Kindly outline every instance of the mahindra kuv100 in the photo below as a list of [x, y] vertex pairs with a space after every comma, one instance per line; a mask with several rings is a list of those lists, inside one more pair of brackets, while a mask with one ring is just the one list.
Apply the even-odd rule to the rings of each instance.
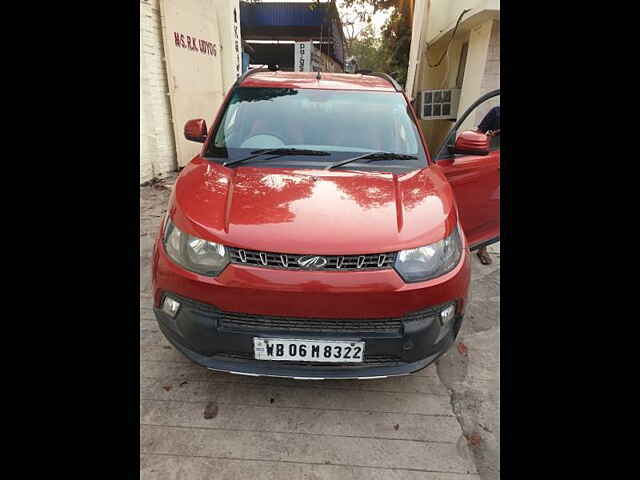
[[[184, 126], [187, 139], [204, 143], [201, 152], [182, 170], [176, 182], [155, 245], [152, 264], [154, 309], [160, 328], [169, 341], [189, 359], [212, 370], [243, 374], [315, 379], [330, 378], [375, 378], [408, 374], [428, 366], [451, 346], [460, 328], [468, 298], [470, 278], [470, 250], [499, 239], [499, 143], [474, 130], [499, 95], [499, 90], [483, 96], [458, 118], [437, 154], [431, 158], [412, 106], [394, 79], [382, 74], [295, 73], [254, 69], [238, 79], [227, 95], [209, 132], [203, 119], [191, 120]], [[448, 96], [426, 91], [418, 98], [416, 106], [425, 116], [452, 108]]]

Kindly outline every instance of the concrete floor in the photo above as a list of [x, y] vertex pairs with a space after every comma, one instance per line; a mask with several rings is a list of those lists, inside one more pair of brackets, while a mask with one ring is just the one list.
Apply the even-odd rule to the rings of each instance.
[[499, 243], [489, 248], [495, 263], [483, 267], [474, 254], [473, 261], [472, 299], [457, 343], [436, 364], [410, 376], [376, 380], [304, 381], [214, 373], [192, 363], [171, 347], [159, 331], [151, 309], [150, 284], [150, 254], [157, 227], [164, 213], [174, 179], [174, 174], [162, 183], [140, 189], [141, 306], [140, 315], [140, 440], [141, 478], [146, 479], [390, 479], [457, 480], [499, 478]]

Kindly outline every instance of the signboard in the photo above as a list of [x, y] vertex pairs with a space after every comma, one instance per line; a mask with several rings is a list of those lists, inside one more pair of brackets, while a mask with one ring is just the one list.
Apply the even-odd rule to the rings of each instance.
[[321, 58], [320, 53], [317, 47], [316, 48], [310, 40], [306, 42], [295, 42], [294, 72], [309, 72], [321, 70]]
[[311, 53], [313, 46], [311, 41], [306, 42], [295, 42], [294, 71], [299, 72], [306, 72], [311, 71]]

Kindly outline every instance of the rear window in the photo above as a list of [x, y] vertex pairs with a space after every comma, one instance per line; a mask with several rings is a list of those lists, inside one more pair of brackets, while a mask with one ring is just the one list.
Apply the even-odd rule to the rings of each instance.
[[[425, 164], [426, 159], [417, 128], [409, 113], [407, 104], [402, 94], [397, 92], [374, 92], [304, 89], [239, 87], [234, 92], [214, 136], [208, 145], [207, 157], [223, 157], [231, 160], [245, 156], [258, 149], [293, 148], [320, 150], [331, 152], [330, 156], [323, 157], [322, 161], [333, 161], [341, 153], [364, 153], [374, 151], [390, 152], [418, 156], [416, 163]], [[305, 161], [300, 156], [297, 161]], [[320, 161], [306, 157], [310, 161]]]

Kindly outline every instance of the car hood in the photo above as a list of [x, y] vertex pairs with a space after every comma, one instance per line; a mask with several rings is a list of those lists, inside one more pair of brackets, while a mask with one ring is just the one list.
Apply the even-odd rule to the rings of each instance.
[[456, 217], [451, 188], [436, 166], [399, 175], [385, 172], [238, 167], [233, 170], [198, 157], [181, 172], [172, 194], [170, 214], [178, 227], [193, 235], [232, 246], [265, 251], [304, 254], [359, 254], [388, 252], [428, 244], [442, 239], [455, 225]]

